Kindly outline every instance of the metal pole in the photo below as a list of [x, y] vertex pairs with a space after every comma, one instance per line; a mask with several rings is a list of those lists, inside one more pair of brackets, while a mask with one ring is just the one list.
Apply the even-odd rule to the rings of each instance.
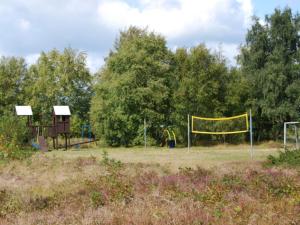
[[250, 119], [250, 143], [251, 147], [250, 151], [251, 155], [251, 159], [253, 159], [253, 133], [252, 118], [252, 112], [250, 108], [250, 115], [249, 113]]
[[188, 153], [190, 150], [190, 117], [188, 113], [188, 122], [187, 126], [188, 130], [187, 128], [188, 136], [187, 135], [188, 138]]
[[286, 125], [287, 125], [285, 121], [284, 123], [284, 149], [286, 149]]
[[146, 138], [147, 133], [146, 120], [145, 118], [144, 121], [144, 147], [146, 150], [147, 146], [147, 136]]
[[298, 149], [298, 135], [297, 126], [295, 123], [294, 127], [295, 131], [295, 141], [296, 149]]

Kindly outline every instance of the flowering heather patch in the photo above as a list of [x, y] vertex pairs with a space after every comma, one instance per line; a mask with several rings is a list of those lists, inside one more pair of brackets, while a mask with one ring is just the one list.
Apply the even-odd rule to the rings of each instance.
[[242, 166], [237, 164], [234, 168], [205, 170], [199, 167], [195, 169], [189, 168], [180, 168], [177, 173], [167, 172], [165, 168], [156, 165], [132, 164], [124, 164], [118, 161], [111, 160], [106, 156], [105, 160], [100, 161], [94, 157], [64, 160], [40, 155], [32, 158], [30, 163], [18, 162], [0, 168], [0, 224], [122, 224], [196, 224], [300, 224], [300, 173], [294, 170], [282, 168], [264, 168], [255, 163], [248, 166]]

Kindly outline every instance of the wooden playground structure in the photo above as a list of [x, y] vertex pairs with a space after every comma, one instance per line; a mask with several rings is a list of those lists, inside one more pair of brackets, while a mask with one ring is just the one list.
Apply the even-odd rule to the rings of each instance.
[[[91, 139], [88, 141], [72, 144], [70, 143], [71, 131], [70, 133], [71, 118], [71, 114], [69, 106], [53, 106], [52, 115], [52, 120], [51, 125], [33, 125], [32, 120], [33, 113], [32, 112], [31, 106], [16, 106], [16, 112], [18, 116], [27, 116], [27, 127], [30, 131], [31, 137], [33, 139], [36, 137], [38, 143], [34, 146], [45, 152], [48, 151], [47, 138], [52, 138], [53, 149], [58, 149], [63, 148], [67, 149], [73, 146], [83, 144], [98, 141], [94, 139]], [[59, 145], [59, 139], [60, 135], [64, 140], [64, 145]]]

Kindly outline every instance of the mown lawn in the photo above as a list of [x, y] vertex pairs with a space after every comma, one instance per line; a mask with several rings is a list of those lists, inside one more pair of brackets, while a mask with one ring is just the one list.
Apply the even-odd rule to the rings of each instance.
[[177, 148], [173, 149], [154, 147], [149, 147], [146, 149], [142, 147], [128, 148], [102, 148], [82, 149], [72, 149], [68, 151], [53, 151], [47, 155], [52, 156], [66, 158], [86, 157], [93, 156], [101, 159], [103, 150], [107, 151], [110, 157], [125, 163], [135, 163], [158, 164], [166, 166], [175, 171], [180, 167], [190, 167], [194, 168], [198, 166], [205, 168], [209, 168], [235, 162], [246, 163], [250, 163], [254, 161], [260, 161], [265, 160], [268, 155], [277, 155], [279, 150], [278, 148], [274, 148], [259, 146], [254, 147], [254, 155], [253, 160], [251, 159], [249, 150], [250, 150], [249, 146], [244, 145], [230, 146], [222, 146], [208, 147], [192, 147], [190, 151], [186, 148]]

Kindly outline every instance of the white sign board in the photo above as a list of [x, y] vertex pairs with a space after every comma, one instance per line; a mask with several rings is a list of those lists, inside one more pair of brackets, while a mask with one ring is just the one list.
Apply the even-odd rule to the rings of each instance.
[[57, 115], [66, 115], [70, 116], [71, 114], [69, 107], [70, 106], [53, 106], [54, 110], [54, 114]]
[[31, 116], [33, 115], [32, 111], [31, 106], [15, 106], [16, 112], [17, 115], [20, 116]]

